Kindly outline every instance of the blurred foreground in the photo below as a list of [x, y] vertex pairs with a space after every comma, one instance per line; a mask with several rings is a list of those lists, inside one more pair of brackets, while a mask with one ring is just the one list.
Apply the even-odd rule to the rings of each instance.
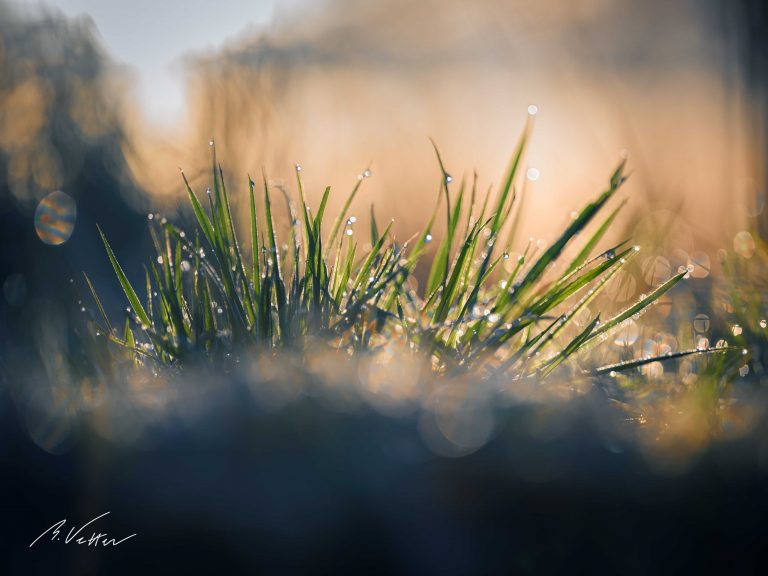
[[[84, 427], [78, 431], [84, 440], [66, 456], [49, 456], [30, 443], [18, 429], [6, 403], [2, 403], [3, 429], [0, 456], [4, 489], [12, 497], [3, 504], [2, 563], [6, 574], [56, 572], [62, 574], [209, 573], [333, 573], [464, 574], [468, 572], [674, 574], [690, 571], [755, 574], [767, 559], [768, 433], [764, 420], [749, 436], [709, 445], [681, 471], [661, 473], [637, 449], [637, 444], [606, 432], [605, 423], [617, 417], [596, 393], [570, 405], [503, 409], [493, 439], [476, 453], [457, 459], [438, 457], [423, 446], [414, 418], [386, 418], [369, 411], [340, 414], [318, 399], [307, 399], [275, 413], [263, 404], [254, 403], [250, 392], [237, 381], [228, 386], [218, 381], [204, 400], [210, 409], [159, 421], [144, 440], [133, 443], [108, 441]], [[31, 550], [28, 544], [47, 527], [64, 517], [76, 526], [106, 511], [112, 512], [98, 527], [116, 538], [137, 532], [137, 536], [115, 549], [97, 549], [40, 540]]]

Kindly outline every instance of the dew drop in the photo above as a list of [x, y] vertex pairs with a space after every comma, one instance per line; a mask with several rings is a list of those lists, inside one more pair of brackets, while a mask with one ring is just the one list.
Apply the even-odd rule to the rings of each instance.
[[537, 114], [539, 109], [538, 110], [538, 106], [534, 104], [530, 104], [527, 108], [527, 111], [530, 116], [533, 116]]
[[453, 180], [453, 177], [449, 174], [446, 173], [445, 176], [445, 180], [446, 184], [450, 184]]
[[164, 261], [162, 256], [158, 256], [156, 260], [158, 264], [163, 264], [163, 260]]
[[297, 172], [301, 172], [302, 168], [300, 164], [296, 163], [298, 164], [295, 164], [295, 171]]
[[509, 254], [508, 252], [504, 252], [503, 254], [503, 258], [504, 260], [508, 260], [509, 258]]
[[152, 213], [148, 213], [147, 218], [149, 220], [153, 220], [154, 216], [154, 214]]
[[223, 309], [220, 307], [217, 308], [217, 313], [220, 314], [222, 314], [223, 313]]
[[759, 323], [760, 328], [761, 328], [765, 329], [768, 325], [768, 321], [765, 320], [767, 319], [761, 319]]
[[367, 169], [363, 172], [363, 176], [366, 178], [370, 178], [372, 175], [372, 173], [370, 169]]
[[432, 241], [433, 237], [431, 233], [427, 233], [425, 237], [425, 243], [429, 243]]
[[191, 269], [191, 267], [190, 263], [186, 260], [182, 260], [181, 264], [180, 262], [180, 267], [182, 271], [187, 272]]
[[531, 167], [527, 169], [526, 175], [527, 179], [531, 181], [536, 181], [539, 179], [540, 175], [540, 171], [536, 168]]
[[348, 236], [352, 236], [353, 234], [353, 230], [351, 229], [347, 229], [346, 231], [346, 235]]
[[214, 140], [212, 139], [210, 139], [208, 144], [212, 147], [213, 145], [214, 147]]
[[732, 332], [734, 336], [738, 336], [742, 334], [743, 330], [741, 326], [738, 324], [734, 324], [731, 329]]

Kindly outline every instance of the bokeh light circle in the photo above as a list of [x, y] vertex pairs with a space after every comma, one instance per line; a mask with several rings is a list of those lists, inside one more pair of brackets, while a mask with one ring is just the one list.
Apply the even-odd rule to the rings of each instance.
[[752, 257], [755, 251], [755, 242], [751, 234], [747, 231], [740, 231], [735, 236], [733, 242], [734, 251], [744, 258], [748, 259]]
[[36, 209], [34, 220], [36, 233], [43, 242], [49, 245], [61, 245], [68, 241], [74, 230], [77, 213], [75, 201], [68, 195], [61, 191], [54, 191], [41, 200]]

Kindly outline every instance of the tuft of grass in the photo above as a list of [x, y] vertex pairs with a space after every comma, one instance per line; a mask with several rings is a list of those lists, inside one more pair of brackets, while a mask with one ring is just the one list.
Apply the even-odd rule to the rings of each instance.
[[[625, 202], [620, 202], [581, 239], [610, 204], [626, 179], [624, 160], [614, 169], [604, 190], [569, 222], [561, 234], [540, 253], [529, 242], [516, 259], [510, 256], [523, 209], [517, 184], [530, 130], [526, 126], [498, 191], [479, 197], [476, 175], [470, 188], [464, 181], [456, 189], [435, 144], [435, 151], [440, 171], [439, 192], [432, 215], [420, 232], [404, 244], [396, 241], [391, 223], [381, 229], [371, 205], [370, 242], [357, 240], [349, 210], [369, 171], [360, 176], [328, 231], [325, 220], [330, 188], [325, 188], [318, 210], [312, 211], [306, 203], [300, 168], [296, 167], [297, 211], [286, 193], [291, 226], [281, 231], [275, 223], [273, 193], [264, 174], [259, 185], [248, 178], [250, 251], [243, 248], [236, 230], [222, 171], [213, 148], [210, 190], [202, 200], [181, 173], [197, 226], [188, 232], [165, 220], [152, 220], [151, 231], [157, 254], [145, 269], [145, 297], [143, 302], [121, 267], [104, 234], [99, 230], [109, 259], [128, 300], [128, 319], [121, 337], [113, 328], [97, 295], [88, 281], [109, 337], [134, 363], [171, 364], [201, 357], [217, 363], [233, 351], [246, 351], [250, 348], [301, 350], [310, 339], [349, 353], [366, 353], [398, 339], [414, 352], [428, 355], [437, 374], [468, 370], [480, 376], [510, 374], [516, 377], [545, 377], [568, 368], [587, 374], [578, 358], [683, 280], [686, 272], [680, 272], [646, 296], [602, 321], [600, 313], [583, 327], [573, 321], [579, 311], [592, 302], [638, 252], [625, 241], [602, 251], [595, 251]], [[665, 358], [658, 357], [593, 369], [593, 374], [625, 370]], [[444, 202], [445, 233], [431, 252], [432, 231]], [[418, 290], [413, 276], [418, 264], [431, 256], [426, 280]], [[567, 249], [573, 244], [576, 255], [566, 260]], [[708, 349], [680, 353], [712, 352]], [[290, 240], [282, 249], [281, 238]]]

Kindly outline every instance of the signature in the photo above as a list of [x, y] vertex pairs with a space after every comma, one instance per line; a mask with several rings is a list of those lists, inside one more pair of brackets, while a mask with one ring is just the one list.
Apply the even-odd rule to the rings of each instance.
[[119, 540], [110, 537], [107, 533], [93, 531], [89, 538], [85, 534], [81, 535], [84, 529], [101, 518], [111, 513], [108, 511], [92, 519], [78, 528], [73, 525], [65, 536], [63, 533], [64, 527], [67, 521], [66, 518], [55, 523], [41, 534], [30, 544], [30, 548], [36, 544], [39, 540], [45, 536], [50, 536], [50, 541], [60, 541], [63, 535], [65, 545], [66, 544], [74, 543], [78, 545], [95, 546], [117, 546], [137, 535], [135, 533]]

